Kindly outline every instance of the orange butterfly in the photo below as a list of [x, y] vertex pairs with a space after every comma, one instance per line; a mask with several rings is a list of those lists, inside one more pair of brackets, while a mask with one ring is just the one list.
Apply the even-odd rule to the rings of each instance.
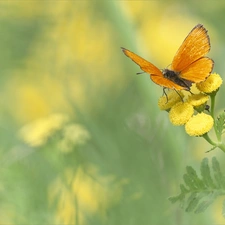
[[149, 74], [152, 81], [157, 84], [165, 88], [173, 89], [178, 90], [190, 90], [192, 83], [198, 83], [203, 81], [209, 76], [212, 71], [214, 64], [213, 60], [204, 56], [209, 52], [210, 48], [210, 40], [206, 29], [201, 24], [197, 24], [191, 31], [185, 39], [180, 47], [177, 52], [172, 61], [170, 69], [165, 69], [161, 70], [159, 69], [151, 63], [132, 52], [124, 48], [122, 50], [126, 56], [133, 60], [143, 71]]

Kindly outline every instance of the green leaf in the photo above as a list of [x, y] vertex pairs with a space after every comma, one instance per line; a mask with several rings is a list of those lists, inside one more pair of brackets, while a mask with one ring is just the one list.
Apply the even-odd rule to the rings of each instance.
[[[184, 208], [186, 212], [191, 212], [200, 213], [206, 210], [214, 201], [218, 196], [225, 195], [225, 177], [222, 173], [220, 169], [219, 163], [214, 156], [212, 159], [212, 166], [211, 170], [208, 161], [210, 161], [206, 158], [203, 159], [200, 166], [201, 178], [197, 175], [197, 173], [193, 167], [189, 166], [185, 167], [187, 172], [183, 175], [183, 179], [185, 184], [180, 184], [180, 194], [176, 196], [170, 197], [169, 199], [172, 203], [179, 202], [181, 207]], [[224, 203], [224, 216], [225, 214], [225, 201]]]
[[219, 163], [216, 158], [217, 157], [213, 157], [212, 160], [212, 167], [214, 174], [215, 180], [219, 188], [224, 188], [225, 190], [225, 178], [222, 174], [220, 168]]
[[177, 202], [180, 198], [180, 196], [175, 196], [173, 197], [169, 197], [168, 200], [172, 202], [170, 203], [174, 203]]
[[189, 192], [188, 188], [187, 190], [183, 184], [181, 184], [180, 187], [181, 192], [180, 195], [167, 198], [173, 203], [174, 203], [185, 198], [185, 193], [188, 193]]
[[201, 188], [205, 188], [205, 186], [202, 180], [198, 178], [196, 171], [190, 166], [188, 166], [186, 167], [187, 173], [188, 174], [190, 179], [191, 179], [192, 184], [196, 189]]
[[222, 112], [217, 118], [215, 121], [215, 128], [217, 133], [218, 133], [221, 137], [225, 128], [225, 112]]
[[213, 201], [213, 199], [209, 199], [211, 200], [206, 200], [201, 202], [198, 206], [194, 212], [196, 213], [200, 213], [205, 211], [212, 203]]
[[180, 188], [182, 193], [188, 193], [190, 191], [182, 184], [181, 183]]
[[193, 192], [189, 197], [187, 201], [188, 203], [188, 205], [186, 209], [186, 212], [190, 212], [194, 210], [197, 205], [199, 201], [199, 198], [197, 198], [197, 193]]
[[189, 175], [188, 174], [184, 174], [183, 177], [184, 181], [187, 187], [188, 185], [189, 189], [195, 189], [195, 188], [194, 184], [193, 184], [191, 179]]
[[203, 176], [203, 180], [206, 186], [213, 188], [215, 187], [215, 185], [210, 174], [210, 169], [208, 163], [208, 159], [206, 158], [204, 158], [201, 163], [201, 169], [200, 167], [202, 178]]

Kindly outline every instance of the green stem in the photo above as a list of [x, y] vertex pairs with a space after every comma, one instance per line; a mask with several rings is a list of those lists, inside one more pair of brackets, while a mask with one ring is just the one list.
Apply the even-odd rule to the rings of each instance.
[[206, 134], [202, 135], [203, 138], [212, 145], [214, 146], [218, 146], [218, 144], [216, 142], [212, 141], [210, 137], [209, 138], [208, 133], [204, 133]]
[[208, 133], [205, 134], [201, 136], [208, 142], [215, 147], [216, 147], [220, 148], [224, 153], [225, 151], [225, 145], [221, 142], [217, 143], [212, 140], [208, 135]]
[[218, 144], [218, 146], [224, 153], [225, 151], [225, 145], [223, 143], [219, 143], [221, 144]]
[[[210, 95], [211, 101], [211, 115], [214, 121], [215, 121], [214, 112], [215, 108], [215, 98], [217, 91], [216, 91], [210, 94], [212, 95]], [[218, 141], [221, 142], [221, 136], [219, 132], [218, 134], [218, 131], [215, 127], [215, 122], [214, 123], [214, 130]]]
[[215, 103], [215, 98], [216, 94], [212, 94], [210, 95], [211, 101], [211, 115], [215, 121], [214, 115]]

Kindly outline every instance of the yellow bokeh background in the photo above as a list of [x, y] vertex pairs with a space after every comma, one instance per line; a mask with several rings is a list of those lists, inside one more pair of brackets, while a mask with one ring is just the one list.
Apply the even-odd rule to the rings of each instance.
[[[151, 82], [148, 75], [134, 75], [141, 70], [123, 54], [120, 47], [128, 48], [150, 61], [161, 69], [167, 67], [185, 37], [196, 24], [201, 23], [209, 30], [212, 48], [210, 55], [215, 61], [215, 70], [222, 75], [224, 67], [223, 61], [224, 31], [220, 34], [223, 20], [214, 18], [213, 12], [223, 19], [223, 14], [220, 10], [224, 3], [220, 2], [200, 4], [193, 1], [56, 1], [2, 1], [0, 5], [0, 44], [1, 92], [0, 96], [1, 116], [1, 140], [0, 155], [2, 159], [2, 170], [0, 191], [1, 203], [0, 224], [128, 224], [204, 224], [223, 223], [221, 201], [203, 214], [189, 214], [169, 202], [167, 197], [179, 193], [179, 187], [185, 167], [189, 163], [197, 168], [208, 147], [203, 141], [187, 137], [183, 129], [170, 125], [167, 115], [159, 110], [157, 102], [162, 93], [162, 88]], [[209, 152], [208, 157], [220, 154]], [[223, 109], [218, 105], [217, 110]]]

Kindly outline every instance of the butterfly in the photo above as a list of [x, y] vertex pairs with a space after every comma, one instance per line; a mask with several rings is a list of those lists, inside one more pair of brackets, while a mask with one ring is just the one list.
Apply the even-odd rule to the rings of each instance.
[[197, 24], [190, 32], [183, 42], [178, 50], [175, 55], [173, 59], [169, 69], [168, 68], [161, 70], [151, 63], [134, 53], [122, 47], [122, 50], [124, 54], [135, 62], [145, 72], [149, 74], [152, 81], [157, 84], [165, 88], [179, 90], [186, 90], [190, 91], [190, 88], [193, 83], [198, 83], [203, 81], [209, 76], [213, 69], [214, 61], [210, 58], [205, 56], [210, 50], [210, 40], [206, 30], [202, 24]]

